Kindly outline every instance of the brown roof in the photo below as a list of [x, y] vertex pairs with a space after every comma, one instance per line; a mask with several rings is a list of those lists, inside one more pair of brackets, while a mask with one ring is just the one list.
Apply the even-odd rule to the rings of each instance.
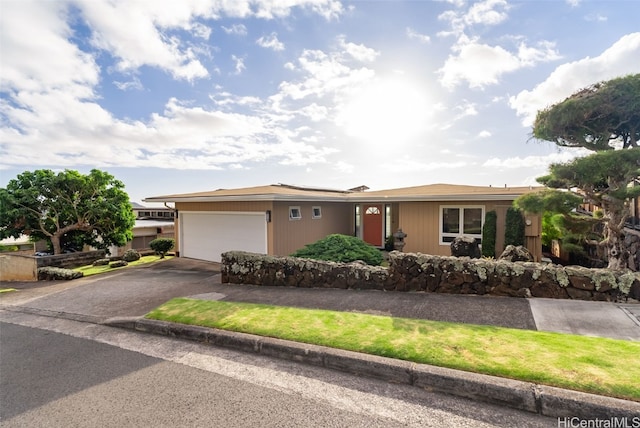
[[290, 200], [304, 200], [308, 199], [325, 200], [343, 200], [345, 195], [349, 191], [322, 189], [279, 184], [275, 185], [271, 185], [229, 189], [219, 189], [211, 191], [161, 196], [145, 198], [145, 202], [204, 201], [229, 200], [275, 200], [279, 199]]
[[542, 187], [520, 186], [522, 187], [502, 187], [461, 185], [445, 184], [443, 183], [426, 185], [400, 188], [368, 192], [363, 192], [354, 196], [358, 199], [362, 200], [367, 199], [381, 199], [398, 201], [407, 200], [468, 200], [491, 199], [514, 199], [523, 194], [542, 189]]
[[454, 200], [478, 200], [497, 199], [510, 200], [529, 192], [541, 189], [543, 187], [507, 187], [475, 186], [444, 184], [435, 184], [376, 191], [351, 191], [314, 188], [278, 184], [271, 185], [230, 189], [221, 189], [210, 191], [182, 194], [151, 197], [145, 199], [146, 202], [183, 202], [245, 200], [278, 200], [303, 201], [307, 200], [328, 201], [392, 201], [425, 200], [439, 201]]

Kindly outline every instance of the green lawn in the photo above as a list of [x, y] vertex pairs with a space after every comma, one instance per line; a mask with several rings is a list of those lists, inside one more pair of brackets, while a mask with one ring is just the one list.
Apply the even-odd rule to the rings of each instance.
[[[109, 265], [98, 266], [88, 265], [72, 269], [83, 273], [85, 277], [88, 276], [105, 273], [108, 272], [112, 272], [116, 270], [125, 269], [132, 266], [137, 266], [154, 262], [162, 260], [159, 255], [153, 255], [149, 256], [142, 256], [138, 261], [129, 262], [128, 266], [123, 267], [113, 268], [109, 267]], [[168, 260], [174, 257], [171, 256], [165, 256], [164, 260]]]
[[264, 305], [179, 298], [169, 301], [148, 314], [146, 318], [210, 327], [338, 348], [416, 362], [521, 380], [632, 400], [640, 401], [640, 342], [627, 341], [556, 333], [389, 317], [347, 312], [326, 311]]

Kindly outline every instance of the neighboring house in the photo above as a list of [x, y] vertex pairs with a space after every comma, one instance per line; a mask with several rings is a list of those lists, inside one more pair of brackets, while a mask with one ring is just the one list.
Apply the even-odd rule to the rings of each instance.
[[123, 247], [117, 247], [113, 246], [109, 248], [110, 256], [122, 256], [126, 250], [130, 249], [141, 250], [146, 250], [150, 249], [149, 243], [156, 238], [174, 238], [175, 234], [175, 225], [174, 220], [175, 214], [175, 210], [167, 207], [155, 208], [146, 207], [132, 201], [133, 210], [136, 216], [135, 224], [132, 230], [133, 236], [133, 240], [129, 242]]
[[[206, 192], [149, 197], [144, 202], [174, 203], [176, 215], [176, 251], [183, 257], [220, 262], [222, 251], [239, 250], [277, 255], [287, 255], [330, 234], [337, 233], [357, 236], [380, 249], [384, 246], [385, 238], [401, 228], [406, 235], [404, 251], [440, 255], [450, 255], [450, 244], [456, 236], [467, 235], [480, 239], [486, 213], [495, 209], [498, 217], [496, 252], [500, 253], [504, 247], [504, 230], [506, 211], [518, 196], [539, 189], [528, 187], [487, 187], [437, 184], [378, 191], [366, 191], [366, 186], [346, 191], [311, 188], [280, 184], [236, 189], [222, 189]], [[541, 258], [540, 217], [531, 215], [526, 218], [527, 246], [537, 259]]]

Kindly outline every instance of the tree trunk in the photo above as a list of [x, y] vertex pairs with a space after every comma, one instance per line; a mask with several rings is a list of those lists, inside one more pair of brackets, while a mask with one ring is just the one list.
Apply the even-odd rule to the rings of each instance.
[[608, 221], [606, 224], [606, 243], [608, 259], [608, 268], [617, 270], [630, 269], [629, 260], [630, 250], [625, 246], [624, 225], [624, 221], [626, 218], [623, 212], [614, 212], [610, 211], [608, 216]]
[[51, 243], [53, 248], [53, 253], [54, 255], [61, 254], [62, 250], [61, 251], [61, 246], [60, 239], [61, 235], [55, 234], [54, 234], [50, 236]]

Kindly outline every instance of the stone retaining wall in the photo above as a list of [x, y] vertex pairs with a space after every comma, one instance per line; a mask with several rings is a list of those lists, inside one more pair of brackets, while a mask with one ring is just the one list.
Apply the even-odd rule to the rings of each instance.
[[92, 264], [94, 261], [105, 257], [106, 252], [103, 250], [98, 250], [94, 251], [83, 252], [64, 254], [44, 256], [37, 257], [37, 268], [51, 266], [51, 267], [72, 268]]
[[389, 253], [389, 268], [375, 267], [360, 263], [337, 263], [287, 257], [277, 257], [251, 253], [231, 251], [222, 254], [222, 283], [319, 288], [348, 288], [396, 291], [425, 291], [442, 293], [492, 295], [520, 297], [542, 297], [570, 299], [615, 301], [628, 296], [640, 300], [640, 274], [636, 272], [601, 269], [589, 269], [575, 266], [565, 267], [557, 265], [522, 262], [497, 261], [394, 252]]

